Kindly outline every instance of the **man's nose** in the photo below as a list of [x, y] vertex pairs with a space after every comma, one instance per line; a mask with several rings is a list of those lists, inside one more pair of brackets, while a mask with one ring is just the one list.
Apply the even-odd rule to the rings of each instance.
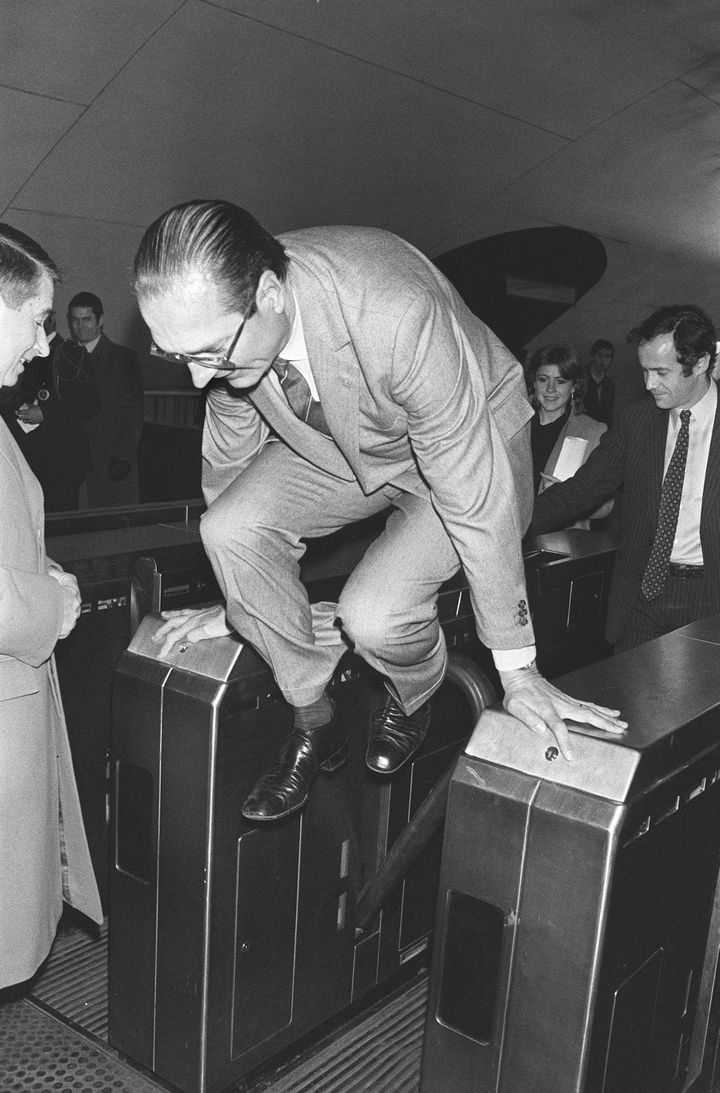
[[48, 356], [50, 350], [46, 332], [43, 326], [38, 329], [35, 343], [36, 356], [37, 355], [44, 357]]
[[202, 388], [207, 385], [214, 374], [212, 370], [193, 364], [187, 364], [189, 369], [193, 384], [197, 388]]

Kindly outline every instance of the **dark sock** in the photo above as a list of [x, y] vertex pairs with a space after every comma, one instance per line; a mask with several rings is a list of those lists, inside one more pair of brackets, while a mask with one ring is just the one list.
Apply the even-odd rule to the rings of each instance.
[[329, 723], [332, 719], [334, 712], [334, 704], [325, 692], [319, 699], [309, 705], [294, 707], [294, 727], [307, 732]]

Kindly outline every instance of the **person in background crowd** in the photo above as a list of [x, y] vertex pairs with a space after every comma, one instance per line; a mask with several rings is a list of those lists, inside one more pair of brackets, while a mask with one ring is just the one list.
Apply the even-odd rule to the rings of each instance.
[[[467, 309], [444, 276], [412, 246], [385, 231], [360, 228], [316, 228], [274, 238], [246, 211], [223, 201], [193, 201], [170, 210], [146, 230], [135, 261], [135, 290], [157, 354], [189, 368], [196, 387], [209, 385], [205, 426], [203, 483], [208, 507], [201, 524], [203, 540], [225, 596], [226, 606], [172, 613], [157, 635], [161, 655], [178, 641], [194, 641], [238, 630], [267, 660], [294, 714], [294, 729], [279, 758], [261, 778], [242, 807], [246, 819], [276, 820], [302, 808], [318, 770], [336, 771], [347, 755], [347, 734], [326, 688], [348, 644], [386, 679], [384, 698], [371, 717], [366, 764], [379, 775], [393, 775], [421, 745], [429, 726], [431, 697], [443, 681], [448, 657], [436, 610], [437, 589], [464, 564], [480, 636], [494, 652], [508, 708], [536, 732], [553, 731], [564, 755], [571, 755], [564, 716], [622, 732], [615, 713], [567, 698], [537, 672], [520, 542], [531, 509], [528, 408], [520, 366], [487, 327]], [[390, 507], [392, 514], [344, 586], [340, 603], [310, 606], [298, 573], [305, 539], [325, 534]]]
[[608, 377], [607, 373], [614, 359], [614, 346], [610, 341], [603, 339], [597, 339], [590, 348], [590, 359], [588, 379], [584, 399], [584, 407], [585, 413], [595, 420], [602, 422], [609, 426], [612, 422], [615, 398], [615, 388], [612, 380]]
[[[585, 371], [574, 348], [564, 344], [549, 344], [537, 348], [530, 354], [525, 367], [526, 382], [535, 413], [531, 423], [531, 450], [532, 454], [534, 490], [537, 494], [556, 481], [562, 481], [572, 476], [597, 446], [606, 426], [579, 412], [577, 408], [582, 402], [585, 385]], [[591, 517], [598, 520], [608, 515], [613, 504], [609, 500]], [[588, 529], [589, 519], [575, 521], [573, 526]]]
[[49, 513], [78, 510], [80, 488], [91, 465], [89, 446], [83, 422], [100, 412], [99, 392], [82, 364], [87, 355], [78, 347], [64, 341], [55, 328], [54, 311], [46, 320], [45, 325], [50, 351], [48, 357], [37, 357], [28, 362], [17, 384], [8, 391], [9, 400], [3, 411], [5, 421], [43, 490], [45, 511]]
[[80, 292], [71, 299], [68, 309], [68, 323], [75, 342], [86, 353], [82, 365], [98, 389], [100, 400], [100, 412], [85, 423], [93, 466], [86, 479], [87, 502], [90, 507], [130, 505], [138, 502], [139, 494], [137, 450], [143, 423], [143, 380], [135, 353], [127, 347], [113, 343], [103, 332], [103, 304], [94, 293]]
[[[0, 421], [0, 696], [0, 978], [0, 989], [30, 979], [49, 952], [65, 900], [97, 923], [102, 923], [102, 911], [85, 835], [53, 655], [54, 644], [72, 631], [81, 610], [77, 579], [45, 556], [42, 490], [4, 423]], [[0, 224], [0, 386], [15, 386], [26, 363], [49, 352], [44, 323], [51, 311], [58, 268], [34, 240], [5, 224]]]
[[609, 599], [606, 635], [617, 651], [628, 649], [696, 620], [720, 612], [720, 420], [717, 387], [711, 376], [718, 355], [715, 327], [705, 312], [693, 305], [671, 305], [656, 310], [633, 331], [647, 394], [630, 404], [602, 438], [599, 445], [573, 477], [546, 489], [536, 500], [531, 532], [537, 534], [558, 528], [588, 512], [622, 486], [624, 493], [620, 525], [620, 539]]

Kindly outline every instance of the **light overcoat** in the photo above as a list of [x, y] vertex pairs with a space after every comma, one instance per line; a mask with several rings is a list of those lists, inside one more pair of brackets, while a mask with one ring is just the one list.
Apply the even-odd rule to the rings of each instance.
[[49, 573], [50, 563], [45, 554], [42, 491], [6, 427], [0, 422], [0, 667], [0, 988], [31, 978], [51, 947], [64, 900], [100, 924], [102, 911], [83, 825], [53, 655], [63, 617], [63, 594], [59, 584]]

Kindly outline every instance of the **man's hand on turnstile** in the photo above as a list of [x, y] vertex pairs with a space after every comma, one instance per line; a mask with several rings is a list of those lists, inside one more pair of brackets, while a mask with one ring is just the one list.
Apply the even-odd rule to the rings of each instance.
[[165, 621], [152, 637], [152, 641], [163, 644], [158, 654], [161, 657], [166, 655], [177, 642], [185, 642], [192, 644], [202, 640], [230, 635], [234, 632], [226, 620], [225, 609], [222, 603], [204, 608], [191, 608], [162, 612], [162, 617]]
[[504, 692], [503, 704], [506, 711], [519, 720], [535, 733], [541, 734], [549, 731], [554, 735], [561, 754], [569, 761], [573, 756], [568, 730], [563, 718], [587, 724], [605, 731], [620, 734], [627, 728], [627, 723], [619, 717], [620, 711], [609, 709], [599, 705], [574, 699], [559, 690], [542, 676], [534, 663], [525, 667], [499, 673]]

